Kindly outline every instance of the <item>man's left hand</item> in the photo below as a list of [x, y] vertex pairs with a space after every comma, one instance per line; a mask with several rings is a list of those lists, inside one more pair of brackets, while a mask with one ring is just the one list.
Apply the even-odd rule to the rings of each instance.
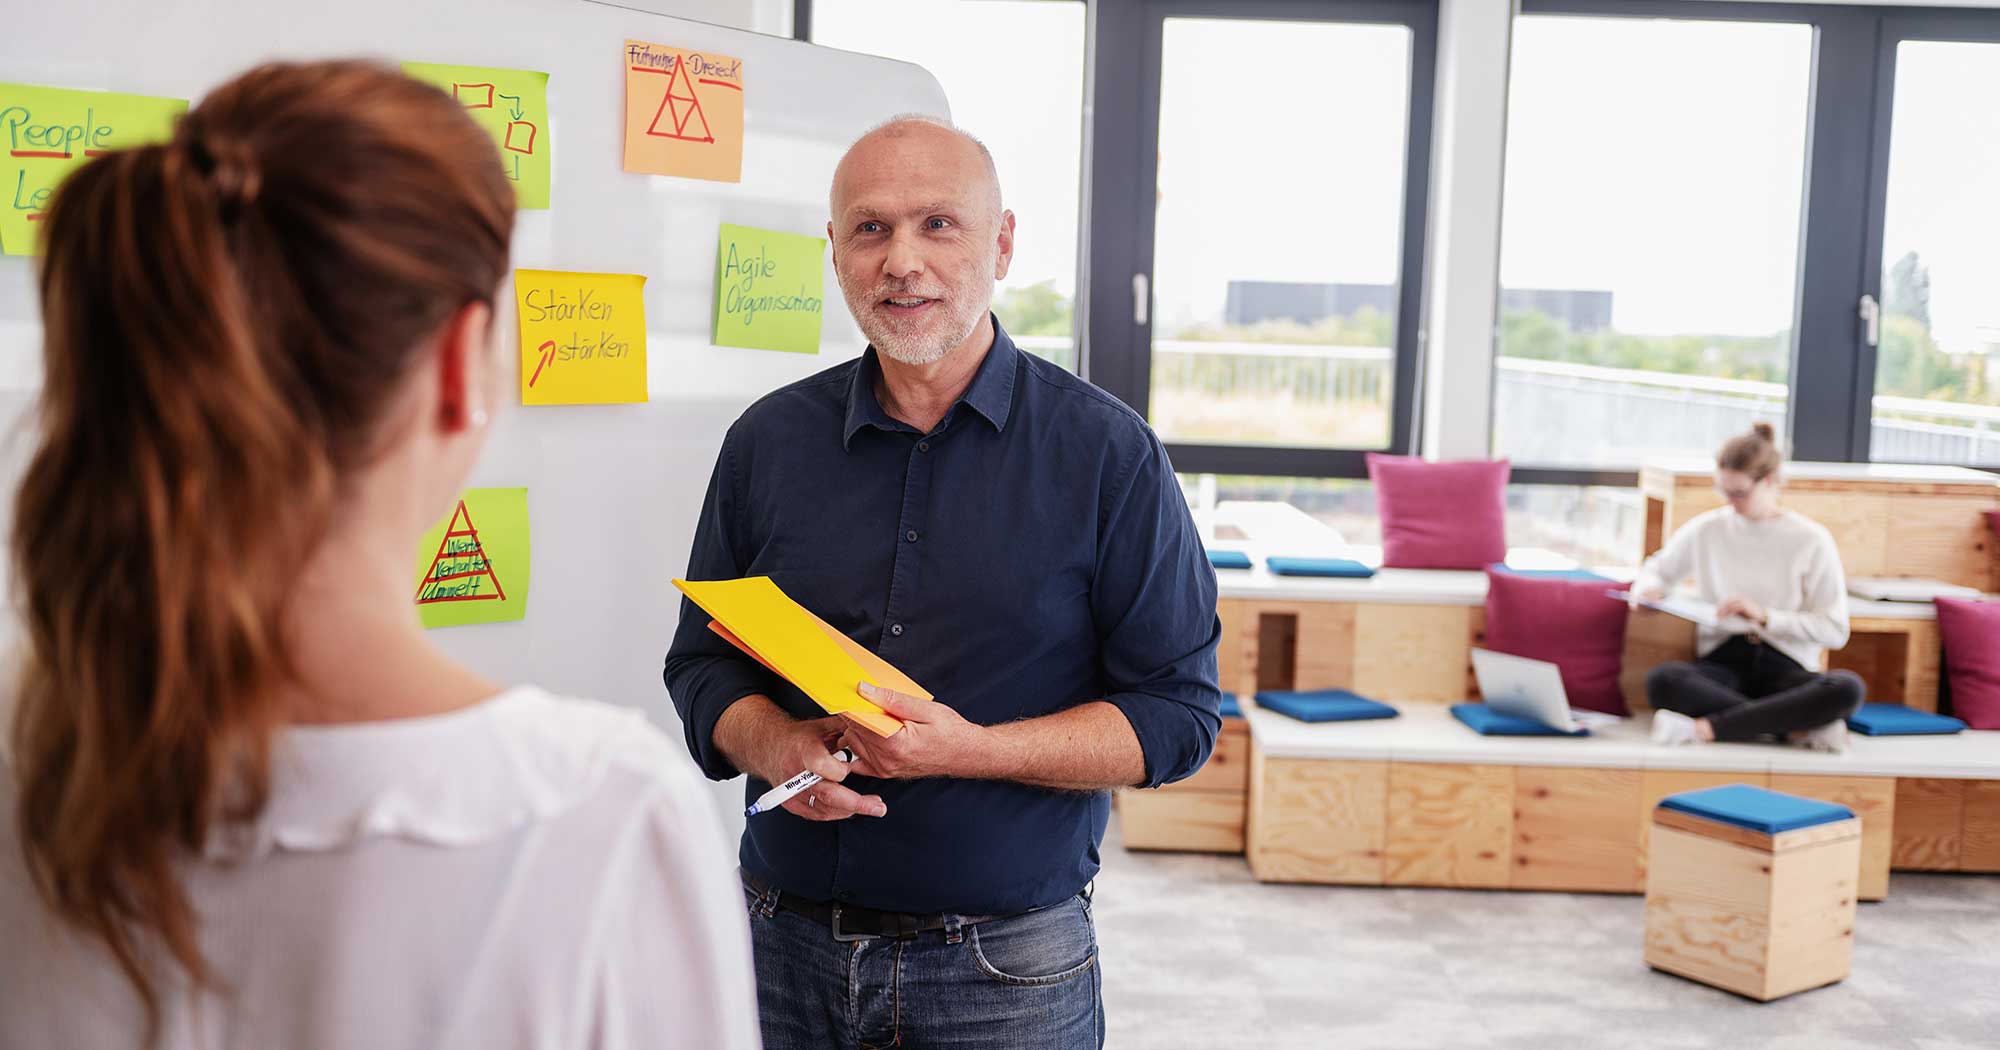
[[944, 703], [923, 700], [864, 682], [858, 686], [857, 693], [904, 723], [901, 729], [886, 738], [858, 725], [850, 725], [841, 739], [841, 746], [851, 749], [856, 757], [849, 767], [852, 773], [886, 779], [912, 779], [946, 775], [973, 776], [989, 730], [966, 720]]

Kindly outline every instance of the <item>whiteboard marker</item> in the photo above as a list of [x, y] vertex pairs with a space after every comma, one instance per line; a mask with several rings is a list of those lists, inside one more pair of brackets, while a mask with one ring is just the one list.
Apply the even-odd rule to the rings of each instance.
[[[782, 784], [772, 788], [759, 797], [746, 811], [746, 817], [773, 810], [803, 791], [820, 782], [822, 778], [817, 774], [809, 770], [800, 772]], [[841, 749], [832, 753], [833, 757], [843, 762], [851, 762], [854, 756], [850, 749]]]

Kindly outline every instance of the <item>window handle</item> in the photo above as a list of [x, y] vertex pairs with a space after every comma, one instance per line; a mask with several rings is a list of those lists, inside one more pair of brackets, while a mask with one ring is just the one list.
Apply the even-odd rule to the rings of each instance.
[[1862, 294], [1858, 307], [1858, 315], [1864, 327], [1864, 336], [1867, 347], [1879, 347], [1881, 308], [1875, 297], [1869, 294]]
[[1132, 280], [1134, 325], [1143, 327], [1148, 323], [1150, 302], [1149, 277], [1143, 273], [1134, 273]]

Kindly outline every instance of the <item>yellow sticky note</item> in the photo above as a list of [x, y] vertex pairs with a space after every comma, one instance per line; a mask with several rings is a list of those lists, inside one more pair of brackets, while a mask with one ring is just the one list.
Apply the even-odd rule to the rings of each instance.
[[522, 404], [529, 405], [626, 403], [648, 401], [643, 289], [646, 278], [640, 275], [520, 269], [515, 272], [520, 338]]
[[526, 491], [525, 487], [466, 489], [450, 513], [425, 534], [418, 546], [416, 602], [423, 625], [430, 628], [524, 619], [530, 580], [530, 543]]
[[0, 142], [6, 147], [0, 155], [0, 179], [9, 198], [8, 208], [0, 209], [0, 250], [9, 255], [38, 254], [38, 229], [59, 182], [91, 158], [109, 151], [170, 139], [174, 123], [189, 106], [185, 100], [126, 94], [0, 83]]
[[865, 681], [927, 701], [933, 696], [899, 670], [844, 635], [792, 600], [767, 576], [721, 581], [672, 580], [673, 584], [716, 620], [718, 633], [794, 685], [830, 714], [846, 713], [878, 735], [892, 735], [902, 723], [857, 693], [858, 684]]
[[744, 72], [742, 59], [627, 39], [623, 54], [626, 87], [624, 167], [627, 171], [731, 182], [741, 180], [744, 123]]

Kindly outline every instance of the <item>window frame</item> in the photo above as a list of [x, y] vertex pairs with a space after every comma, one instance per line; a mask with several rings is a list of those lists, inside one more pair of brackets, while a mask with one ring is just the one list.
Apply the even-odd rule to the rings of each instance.
[[[1907, 40], [2000, 44], [2000, 9], [1870, 8], [1879, 14], [1874, 67], [1871, 149], [1867, 162], [1868, 190], [1861, 261], [1863, 293], [1882, 303], [1889, 170], [1892, 143], [1897, 46]], [[1873, 400], [1877, 385], [1878, 347], [1857, 339], [1851, 431], [1854, 436], [1853, 462], [1872, 462]], [[2000, 473], [2000, 464], [1971, 464], [1971, 468]]]
[[[1161, 47], [1165, 19], [1175, 17], [1262, 21], [1351, 22], [1402, 25], [1412, 32], [1403, 171], [1403, 205], [1389, 442], [1378, 450], [1166, 441], [1177, 472], [1365, 479], [1368, 452], [1411, 453], [1418, 433], [1423, 341], [1422, 315], [1437, 48], [1437, 0], [1091, 0], [1093, 55], [1086, 86], [1092, 110], [1086, 145], [1088, 296], [1085, 333], [1087, 377], [1145, 416], [1149, 409], [1153, 307], [1151, 300], [1161, 85]], [[1143, 274], [1149, 283], [1146, 321], [1136, 317], [1134, 279]]]
[[[2000, 42], [2000, 10], [1847, 5], [1719, 2], [1715, 0], [1520, 0], [1520, 16], [1559, 15], [1605, 18], [1778, 22], [1810, 25], [1815, 31], [1793, 324], [1787, 416], [1790, 458], [1807, 461], [1870, 462], [1877, 348], [1867, 345], [1858, 309], [1862, 295], [1873, 296], [1879, 304], [1896, 43], [1903, 39], [1953, 39]], [[1633, 471], [1547, 468], [1531, 465], [1513, 471], [1517, 481], [1571, 484], [1628, 484]], [[1496, 365], [1500, 349], [1496, 330], [1492, 359]]]

